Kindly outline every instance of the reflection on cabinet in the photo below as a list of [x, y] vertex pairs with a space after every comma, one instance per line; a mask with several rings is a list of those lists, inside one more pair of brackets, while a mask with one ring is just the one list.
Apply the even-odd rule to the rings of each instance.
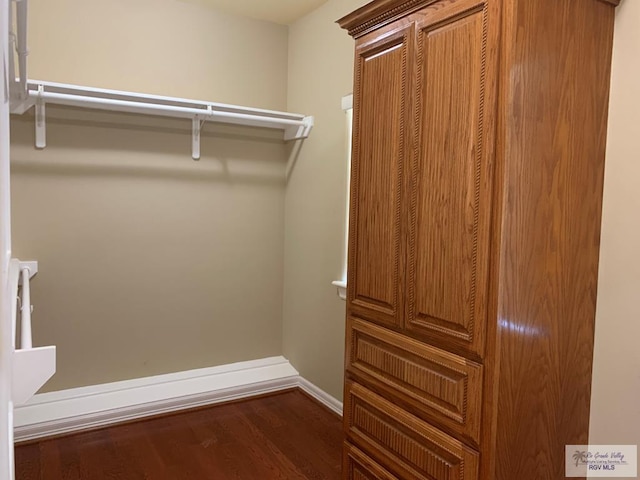
[[564, 477], [565, 445], [587, 443], [603, 174], [615, 0], [376, 0], [338, 21], [355, 39], [354, 134], [352, 155], [345, 396], [345, 479], [378, 478], [453, 480], [556, 480]]

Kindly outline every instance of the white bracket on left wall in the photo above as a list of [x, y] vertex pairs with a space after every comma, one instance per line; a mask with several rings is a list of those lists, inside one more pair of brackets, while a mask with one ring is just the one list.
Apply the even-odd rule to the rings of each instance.
[[[19, 261], [19, 266], [20, 270], [27, 268], [29, 272], [29, 279], [33, 278], [38, 272], [38, 262], [36, 261]], [[22, 277], [19, 277], [18, 285], [22, 285]]]
[[[12, 299], [11, 308], [13, 355], [12, 399], [15, 406], [23, 405], [49, 380], [56, 370], [56, 346], [33, 347], [32, 343], [31, 314], [32, 308], [30, 290], [30, 281], [38, 272], [38, 261], [21, 261], [17, 259], [11, 259], [9, 267], [9, 288]], [[17, 332], [18, 318], [20, 318], [20, 334], [18, 339]], [[22, 287], [19, 295], [18, 286]], [[18, 301], [21, 305], [18, 310]]]

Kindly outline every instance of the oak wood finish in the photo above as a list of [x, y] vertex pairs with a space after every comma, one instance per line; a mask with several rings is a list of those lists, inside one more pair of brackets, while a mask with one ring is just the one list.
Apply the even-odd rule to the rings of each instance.
[[509, 2], [505, 10], [505, 55], [509, 64], [518, 65], [505, 80], [504, 87], [501, 161], [505, 164], [505, 189], [502, 219], [504, 228], [500, 278], [504, 286], [499, 298], [500, 346], [497, 360], [500, 366], [496, 444], [530, 454], [498, 456], [494, 479], [499, 480], [522, 478], [554, 479], [564, 477], [562, 452], [567, 444], [588, 444], [589, 415], [604, 165], [614, 18], [614, 7], [599, 1], [538, 1]]
[[219, 406], [33, 443], [16, 447], [16, 480], [100, 480], [104, 479], [137, 480], [211, 479], [222, 480], [319, 479], [334, 480], [340, 476], [343, 439], [339, 418], [298, 390], [253, 400]]
[[351, 441], [359, 446], [370, 456], [399, 474], [400, 478], [413, 478], [424, 480], [433, 478], [451, 480], [476, 480], [478, 476], [479, 454], [459, 441], [441, 432], [437, 429], [356, 383], [347, 382], [345, 404], [345, 430]]
[[418, 12], [417, 68], [416, 135], [418, 149], [412, 168], [412, 181], [408, 273], [408, 301], [407, 329], [429, 341], [445, 345], [452, 350], [478, 358], [483, 357], [485, 341], [489, 255], [489, 241], [492, 185], [497, 65], [497, 12], [494, 6], [482, 1], [458, 1], [434, 4]]
[[343, 458], [344, 460], [343, 473], [345, 479], [352, 480], [400, 480], [391, 474], [358, 449], [345, 441]]
[[373, 98], [374, 100], [361, 105], [353, 118], [362, 140], [354, 149], [352, 174], [355, 178], [351, 192], [354, 208], [350, 223], [350, 266], [348, 282], [353, 285], [349, 292], [349, 299], [355, 310], [382, 323], [401, 326], [404, 310], [403, 294], [404, 260], [402, 240], [404, 225], [401, 219], [405, 214], [403, 204], [404, 187], [402, 183], [406, 166], [410, 113], [406, 102], [409, 97], [413, 47], [414, 27], [396, 29], [381, 40], [360, 45], [356, 53], [358, 84], [358, 98]]
[[[564, 478], [564, 445], [587, 443], [600, 225], [610, 68], [616, 0], [376, 0], [338, 21], [356, 40], [355, 111], [352, 190], [366, 191], [369, 199], [393, 191], [358, 175], [358, 171], [383, 171], [399, 185], [397, 217], [386, 226], [388, 240], [399, 231], [398, 275], [375, 280], [385, 287], [376, 294], [395, 291], [393, 309], [384, 317], [376, 307], [356, 300], [365, 275], [381, 275], [375, 255], [390, 255], [384, 241], [362, 253], [363, 240], [350, 239], [345, 396], [345, 432], [348, 436], [343, 478], [405, 478], [505, 480], [556, 480]], [[446, 437], [471, 455], [473, 468], [429, 470], [432, 439]], [[362, 52], [372, 52], [401, 35], [404, 58], [377, 71], [363, 67]], [[367, 236], [374, 230], [362, 218], [382, 218], [382, 209], [351, 195], [351, 232]], [[394, 119], [378, 96], [395, 95], [387, 86], [402, 74], [402, 108]], [[397, 130], [404, 132], [398, 157], [372, 145], [397, 140]], [[360, 284], [351, 280], [355, 267]]]
[[341, 27], [346, 29], [354, 38], [358, 38], [372, 31], [377, 30], [381, 27], [397, 20], [401, 19], [410, 13], [437, 1], [438, 0], [383, 0], [369, 3], [338, 21]]
[[377, 391], [382, 391], [416, 415], [428, 419], [441, 428], [455, 432], [472, 443], [479, 443], [481, 411], [482, 366], [466, 359], [372, 324], [362, 320], [349, 318], [347, 346], [347, 371], [355, 378], [369, 385]]

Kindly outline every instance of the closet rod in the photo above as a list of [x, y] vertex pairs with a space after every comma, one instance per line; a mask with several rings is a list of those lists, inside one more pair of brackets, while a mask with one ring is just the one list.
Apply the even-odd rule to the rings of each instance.
[[284, 141], [303, 139], [308, 137], [314, 123], [311, 116], [231, 105], [136, 93], [29, 80], [27, 84], [28, 90], [28, 101], [14, 104], [12, 111], [19, 114], [23, 113], [32, 107], [36, 106], [36, 148], [45, 148], [46, 142], [45, 103], [139, 114], [192, 119], [193, 140], [192, 145], [192, 157], [196, 160], [200, 158], [200, 125], [205, 121], [284, 130]]
[[197, 116], [204, 120], [219, 121], [221, 122], [278, 129], [283, 127], [296, 126], [305, 127], [305, 121], [270, 117], [258, 115], [219, 111], [213, 110], [210, 106], [206, 108], [196, 108], [128, 101], [104, 98], [98, 98], [58, 93], [29, 91], [29, 97], [35, 101], [41, 98], [47, 103], [78, 107], [84, 107], [131, 113], [146, 114], [182, 118], [192, 118]]

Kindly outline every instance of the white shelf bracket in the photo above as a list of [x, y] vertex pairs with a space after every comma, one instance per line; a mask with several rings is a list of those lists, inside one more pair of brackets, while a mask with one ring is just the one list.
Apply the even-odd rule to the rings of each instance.
[[43, 347], [15, 350], [13, 358], [13, 371], [12, 400], [16, 406], [24, 405], [56, 372], [56, 346]]
[[200, 160], [201, 155], [200, 151], [201, 137], [201, 119], [197, 116], [192, 119], [192, 160]]
[[296, 126], [292, 126], [285, 129], [284, 138], [285, 141], [304, 139], [308, 137], [314, 125], [314, 116], [306, 116], [303, 120], [303, 125]]
[[[30, 279], [34, 277], [38, 272], [38, 262], [36, 261], [19, 261], [19, 268], [21, 272], [26, 267], [29, 271], [29, 277]], [[19, 280], [18, 285], [22, 285], [22, 277], [19, 277]]]
[[44, 149], [46, 146], [46, 131], [45, 108], [45, 102], [42, 96], [44, 89], [43, 85], [38, 85], [38, 96], [35, 105], [35, 146], [39, 149]]

